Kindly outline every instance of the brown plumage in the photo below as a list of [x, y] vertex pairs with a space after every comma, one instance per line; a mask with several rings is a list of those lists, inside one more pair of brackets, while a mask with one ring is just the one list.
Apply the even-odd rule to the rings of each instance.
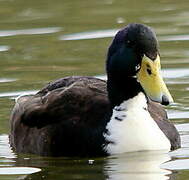
[[[101, 146], [104, 142], [103, 138], [99, 136], [104, 130], [106, 124], [111, 114], [109, 101], [107, 97], [106, 82], [102, 80], [90, 77], [67, 77], [49, 84], [36, 94], [37, 95], [25, 96], [19, 98], [13, 110], [11, 118], [11, 128], [10, 141], [11, 145], [17, 152], [28, 153], [32, 153], [47, 156], [91, 156], [106, 155], [106, 153], [101, 150]], [[149, 100], [148, 109], [152, 117], [170, 141], [172, 150], [178, 148], [180, 143], [180, 138], [175, 128], [167, 118], [166, 112], [160, 104], [153, 102]], [[89, 131], [95, 131], [95, 134], [90, 134]], [[87, 136], [88, 132], [92, 137]]]
[[[80, 156], [85, 155], [102, 155], [106, 154], [101, 150], [101, 145], [104, 141], [102, 137], [98, 140], [99, 136], [104, 129], [109, 111], [109, 103], [106, 90], [106, 83], [105, 81], [90, 77], [69, 77], [67, 78], [63, 78], [48, 85], [35, 95], [20, 97], [17, 102], [12, 112], [11, 119], [11, 126], [10, 141], [11, 145], [17, 152], [32, 153], [43, 155], [57, 156], [60, 155], [71, 156], [72, 154]], [[96, 153], [92, 154], [95, 148]], [[99, 135], [95, 134], [99, 131]], [[78, 154], [77, 152], [76, 147], [78, 148]], [[73, 152], [70, 152], [72, 148]]]

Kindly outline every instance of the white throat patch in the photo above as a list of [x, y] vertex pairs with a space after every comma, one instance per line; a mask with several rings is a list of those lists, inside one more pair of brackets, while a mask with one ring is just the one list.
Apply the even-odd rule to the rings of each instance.
[[147, 109], [147, 102], [144, 93], [140, 93], [133, 98], [123, 102], [120, 106], [116, 106], [113, 110], [113, 113], [110, 122], [106, 125], [107, 132], [103, 135], [108, 143], [104, 148], [107, 153], [112, 154], [137, 151], [154, 150], [170, 150], [171, 144], [167, 138], [150, 115]]

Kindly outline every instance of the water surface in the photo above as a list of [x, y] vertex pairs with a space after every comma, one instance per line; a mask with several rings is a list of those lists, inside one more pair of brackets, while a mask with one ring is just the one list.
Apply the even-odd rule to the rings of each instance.
[[[102, 179], [119, 180], [123, 179], [140, 180], [157, 180], [175, 179], [184, 180], [189, 179], [189, 102], [188, 94], [189, 86], [189, 29], [188, 13], [189, 1], [183, 0], [182, 3], [176, 0], [168, 1], [156, 0], [131, 1], [127, 0], [123, 1], [109, 0], [88, 0], [78, 1], [58, 0], [54, 1], [46, 0], [39, 0], [27, 1], [21, 0], [9, 1], [1, 0], [0, 5], [0, 107], [0, 179], [4, 180], [21, 179], [42, 179], [52, 179], [56, 180], [69, 179]], [[67, 158], [55, 158], [41, 157], [34, 155], [12, 153], [8, 140], [10, 111], [13, 106], [15, 98], [22, 94], [34, 93], [50, 81], [70, 75], [90, 75], [105, 78], [104, 64], [106, 57], [107, 48], [117, 30], [131, 22], [135, 22], [144, 23], [154, 28], [160, 43], [160, 52], [163, 72], [162, 73], [169, 88], [174, 98], [175, 102], [172, 106], [166, 107], [171, 121], [175, 123], [182, 139], [182, 148], [169, 153], [160, 151], [156, 152], [139, 152], [123, 154], [105, 158], [89, 159]]]

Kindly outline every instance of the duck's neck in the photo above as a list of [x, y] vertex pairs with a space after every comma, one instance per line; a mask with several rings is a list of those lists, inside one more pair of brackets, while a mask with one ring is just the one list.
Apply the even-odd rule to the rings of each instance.
[[127, 101], [129, 99], [134, 97], [138, 95], [139, 92], [143, 92], [143, 90], [139, 82], [138, 83], [136, 77], [125, 77], [121, 75], [119, 76], [112, 76], [111, 74], [109, 75], [108, 76], [107, 86], [108, 96], [111, 103], [111, 107], [113, 108], [116, 106], [120, 105], [123, 101]]

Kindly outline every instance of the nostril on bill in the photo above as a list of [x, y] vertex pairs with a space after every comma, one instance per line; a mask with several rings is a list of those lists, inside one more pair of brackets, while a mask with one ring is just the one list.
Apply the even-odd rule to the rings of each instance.
[[160, 104], [165, 105], [169, 105], [169, 101], [167, 97], [164, 95], [162, 97], [162, 103]]

